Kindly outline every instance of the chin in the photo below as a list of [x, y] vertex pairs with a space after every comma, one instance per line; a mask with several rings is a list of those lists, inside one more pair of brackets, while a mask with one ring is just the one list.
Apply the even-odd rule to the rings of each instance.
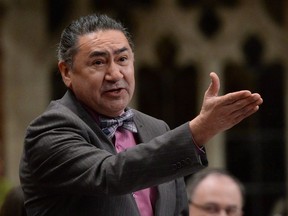
[[112, 107], [105, 109], [105, 111], [107, 114], [108, 115], [109, 113], [109, 116], [114, 117], [116, 117], [122, 114], [124, 111], [126, 107], [127, 106], [115, 106], [117, 107]]

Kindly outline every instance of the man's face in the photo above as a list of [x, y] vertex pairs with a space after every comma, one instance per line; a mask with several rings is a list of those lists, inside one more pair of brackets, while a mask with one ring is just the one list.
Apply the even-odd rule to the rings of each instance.
[[189, 215], [192, 216], [225, 216], [242, 216], [242, 197], [241, 192], [238, 186], [234, 181], [229, 178], [225, 176], [212, 175], [207, 177], [198, 185], [196, 189], [189, 205]]
[[122, 113], [130, 101], [133, 95], [135, 87], [134, 70], [134, 55], [127, 39], [121, 31], [113, 30], [105, 30], [86, 34], [78, 38], [77, 52], [74, 57], [72, 68], [68, 67], [66, 63], [62, 62], [58, 64], [64, 82], [74, 93], [78, 99], [91, 109], [98, 113], [112, 117], [116, 117]]

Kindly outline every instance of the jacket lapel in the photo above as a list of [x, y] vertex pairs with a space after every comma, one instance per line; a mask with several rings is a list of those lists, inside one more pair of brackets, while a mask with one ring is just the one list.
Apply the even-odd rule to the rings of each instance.
[[[59, 102], [68, 108], [78, 116], [79, 116], [81, 120], [85, 122], [87, 126], [91, 128], [97, 136], [94, 136], [99, 139], [98, 144], [102, 146], [102, 148], [114, 154], [116, 154], [116, 149], [115, 151], [114, 145], [111, 141], [102, 131], [91, 115], [89, 113], [80, 103], [75, 97], [72, 91], [68, 90], [61, 100], [59, 100]], [[100, 146], [95, 146], [98, 147]]]

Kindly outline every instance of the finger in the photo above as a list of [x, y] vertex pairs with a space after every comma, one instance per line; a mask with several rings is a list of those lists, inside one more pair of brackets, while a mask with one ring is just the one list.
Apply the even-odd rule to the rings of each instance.
[[246, 90], [241, 90], [243, 91], [232, 92], [234, 93], [229, 93], [225, 95], [222, 96], [222, 100], [224, 105], [230, 105], [242, 100], [246, 100], [248, 98], [252, 96], [250, 95], [252, 95], [250, 91]]
[[251, 96], [237, 101], [235, 103], [236, 107], [239, 106], [237, 107], [241, 108], [249, 106], [251, 107], [255, 106], [258, 106], [262, 104], [263, 102], [263, 101], [259, 94], [252, 94]]
[[257, 106], [259, 105], [255, 106], [251, 109], [247, 110], [242, 110], [242, 112], [239, 112], [237, 117], [235, 118], [235, 122], [233, 123], [237, 124], [246, 118], [250, 116], [259, 110], [259, 106]]
[[256, 93], [252, 94], [252, 95], [256, 102], [257, 101], [258, 102], [257, 105], [261, 105], [263, 103], [263, 99], [262, 99], [261, 95], [257, 94], [259, 93]]
[[239, 100], [231, 104], [229, 104], [223, 107], [223, 111], [224, 109], [228, 119], [229, 118], [234, 124], [235, 119], [238, 123], [239, 119], [241, 122], [241, 120], [249, 115], [253, 114], [255, 112], [259, 109], [259, 106], [263, 101], [261, 97], [259, 99], [259, 95], [258, 94], [254, 94], [249, 97], [244, 98], [246, 99]]
[[245, 118], [251, 115], [259, 110], [259, 105], [262, 103], [261, 100], [258, 100], [254, 101], [248, 104], [246, 104], [246, 106], [240, 108], [234, 111], [234, 112], [231, 114], [235, 116], [235, 119], [237, 119], [237, 121], [241, 121]]
[[206, 96], [209, 97], [213, 97], [218, 95], [220, 87], [220, 81], [218, 76], [215, 72], [211, 72], [210, 74], [211, 82], [206, 92]]

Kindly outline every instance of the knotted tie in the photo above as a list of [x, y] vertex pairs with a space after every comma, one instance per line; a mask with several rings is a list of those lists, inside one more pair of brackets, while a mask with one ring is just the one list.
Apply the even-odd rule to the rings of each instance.
[[104, 133], [109, 137], [107, 138], [112, 138], [114, 135], [118, 127], [121, 127], [126, 129], [132, 132], [136, 133], [137, 131], [137, 129], [135, 123], [133, 122], [133, 118], [134, 114], [131, 109], [127, 109], [122, 115], [115, 118], [108, 118], [103, 116], [99, 116], [100, 123], [100, 127]]

